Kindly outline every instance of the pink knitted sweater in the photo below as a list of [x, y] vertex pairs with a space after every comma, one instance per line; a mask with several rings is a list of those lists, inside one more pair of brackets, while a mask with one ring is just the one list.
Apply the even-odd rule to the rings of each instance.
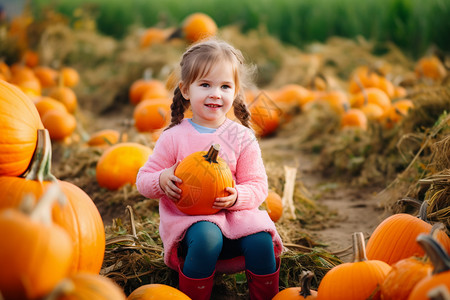
[[[278, 257], [282, 251], [282, 241], [272, 221], [265, 210], [260, 210], [259, 206], [266, 198], [268, 191], [267, 177], [263, 163], [258, 142], [251, 130], [233, 121], [228, 119], [213, 133], [199, 133], [187, 120], [183, 120], [180, 124], [162, 133], [154, 148], [153, 153], [145, 164], [138, 172], [136, 183], [138, 191], [147, 198], [160, 199], [159, 207], [160, 219], [160, 235], [164, 245], [164, 260], [167, 265], [176, 270], [182, 260], [177, 253], [178, 246], [183, 238], [186, 231], [192, 224], [204, 220], [217, 224], [227, 238], [236, 239], [262, 231], [268, 231], [272, 236], [275, 254]], [[211, 145], [219, 142], [221, 146], [219, 156], [227, 162], [231, 170], [238, 194], [237, 202], [230, 208], [224, 209], [213, 215], [201, 215], [193, 216], [182, 213], [170, 199], [166, 197], [159, 184], [159, 178], [162, 171], [171, 166], [193, 152], [202, 151], [207, 151]], [[243, 256], [227, 260], [219, 260], [216, 266], [217, 272], [232, 273], [243, 270], [245, 266]]]

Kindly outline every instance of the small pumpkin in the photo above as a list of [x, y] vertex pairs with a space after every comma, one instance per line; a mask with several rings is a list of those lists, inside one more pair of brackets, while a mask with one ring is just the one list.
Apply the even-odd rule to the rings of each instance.
[[56, 86], [58, 82], [58, 79], [59, 75], [58, 71], [54, 69], [47, 66], [37, 66], [37, 67], [33, 69], [35, 75], [39, 80], [43, 88], [47, 88]]
[[61, 141], [70, 136], [74, 131], [76, 127], [77, 123], [76, 119], [73, 115], [68, 112], [57, 109], [53, 109], [46, 112], [42, 117], [42, 122], [44, 126], [49, 132], [51, 139], [55, 141]]
[[432, 265], [420, 258], [416, 257], [408, 257], [397, 262], [392, 265], [392, 268], [383, 282], [381, 286], [381, 299], [386, 300], [407, 300], [409, 295], [416, 284], [425, 277], [429, 276], [432, 271]]
[[425, 234], [421, 234], [417, 237], [417, 241], [427, 254], [433, 265], [432, 275], [426, 277], [417, 283], [411, 293], [408, 299], [413, 300], [426, 299], [430, 291], [440, 286], [444, 286], [450, 291], [450, 257], [448, 253], [437, 240], [430, 235]]
[[65, 86], [59, 85], [60, 86], [53, 87], [49, 92], [48, 96], [57, 100], [63, 103], [66, 107], [69, 113], [74, 113], [78, 105], [78, 100], [76, 95], [74, 91], [70, 88]]
[[165, 97], [168, 95], [165, 85], [162, 81], [155, 79], [151, 79], [147, 71], [143, 78], [136, 80], [131, 86], [129, 92], [129, 99], [132, 105], [136, 105], [144, 99], [144, 94], [146, 94], [146, 99]]
[[183, 22], [182, 27], [182, 31], [186, 39], [191, 43], [199, 41], [199, 40], [215, 36], [218, 30], [217, 26], [214, 20], [209, 16], [203, 13], [194, 13], [187, 16]]
[[364, 105], [368, 103], [373, 103], [379, 105], [385, 112], [391, 105], [391, 101], [388, 95], [384, 91], [380, 89], [375, 87], [366, 88], [351, 97], [350, 100], [351, 107], [360, 108]]
[[[62, 207], [54, 206], [52, 212], [52, 217], [54, 222], [65, 229], [72, 239], [74, 246], [74, 254], [70, 262], [70, 272], [83, 271], [94, 273], [99, 273], [103, 262], [105, 247], [105, 236], [104, 225], [100, 214], [95, 204], [89, 196], [82, 190], [74, 184], [64, 181], [58, 180], [60, 187], [67, 199], [67, 203]], [[0, 200], [0, 209], [20, 206], [21, 199], [28, 194], [32, 194], [37, 198], [41, 197], [44, 192], [56, 179], [51, 173], [51, 154], [52, 154], [50, 137], [47, 129], [40, 129], [38, 132], [38, 141], [35, 154], [29, 169], [24, 177], [0, 176], [0, 189], [4, 195]]]
[[278, 292], [272, 300], [304, 300], [302, 299], [312, 300], [317, 299], [317, 291], [311, 289], [311, 281], [314, 275], [311, 271], [302, 271], [300, 279], [301, 287], [290, 287]]
[[67, 67], [63, 67], [60, 71], [60, 74], [62, 82], [62, 85], [72, 88], [79, 84], [80, 78], [80, 76], [77, 70], [74, 68], [66, 66]]
[[368, 260], [365, 252], [364, 239], [362, 232], [357, 232], [352, 235], [353, 243], [354, 261], [337, 265], [327, 272], [320, 282], [318, 290], [318, 300], [327, 300], [331, 299], [336, 300], [359, 299], [371, 299], [375, 300], [380, 299], [379, 287], [385, 279], [392, 267], [382, 261], [376, 260]]
[[25, 172], [33, 156], [37, 142], [37, 131], [44, 128], [37, 110], [32, 100], [17, 87], [0, 79], [0, 175], [18, 176]]
[[444, 65], [438, 57], [434, 55], [423, 57], [417, 61], [416, 65], [414, 70], [417, 78], [425, 78], [437, 81], [445, 77], [447, 73]]
[[342, 115], [340, 124], [341, 128], [354, 128], [362, 130], [367, 130], [368, 126], [368, 121], [367, 117], [364, 112], [360, 109], [356, 108], [351, 108]]
[[278, 128], [281, 122], [281, 116], [282, 112], [280, 108], [273, 102], [265, 92], [260, 92], [248, 106], [251, 114], [252, 127], [258, 135], [263, 137], [271, 134], [275, 132]]
[[92, 134], [87, 142], [88, 146], [109, 146], [115, 144], [119, 141], [120, 137], [120, 132], [116, 130], [112, 129], [105, 129], [96, 132]]
[[[0, 250], [0, 290], [5, 299], [35, 299], [46, 295], [60, 280], [68, 275], [73, 253], [73, 243], [67, 232], [58, 225], [54, 224], [49, 216], [53, 202], [56, 198], [61, 199], [61, 193], [57, 184], [48, 187], [48, 188], [35, 205], [25, 211], [21, 211], [15, 208], [0, 209], [0, 235], [3, 241]], [[25, 202], [25, 206], [29, 206], [30, 202]]]
[[180, 211], [190, 215], [207, 215], [216, 213], [220, 210], [212, 208], [214, 202], [217, 197], [226, 197], [228, 193], [225, 188], [234, 186], [232, 175], [228, 165], [219, 155], [220, 145], [215, 143], [210, 148], [208, 152], [204, 151], [200, 151], [190, 154], [181, 161], [175, 170], [174, 174], [184, 182], [176, 185], [182, 190], [181, 197], [176, 205]]
[[116, 190], [127, 184], [135, 185], [135, 183], [137, 174], [139, 170], [145, 163], [152, 152], [151, 148], [135, 142], [123, 142], [114, 145], [106, 149], [98, 160], [96, 168], [96, 178], [99, 185], [110, 190]]
[[163, 284], [147, 284], [141, 286], [133, 291], [128, 297], [127, 300], [187, 300], [191, 299], [185, 294], [179, 290], [173, 287]]
[[268, 212], [269, 216], [273, 222], [277, 222], [281, 217], [283, 212], [282, 198], [281, 197], [278, 193], [273, 190], [268, 190], [268, 195], [265, 200], [265, 204], [267, 212]]
[[107, 277], [96, 274], [94, 274], [83, 272], [78, 272], [67, 277], [60, 281], [46, 298], [48, 300], [82, 300], [86, 299], [99, 300], [126, 300], [126, 296], [122, 288], [111, 279]]
[[[370, 259], [381, 260], [391, 265], [402, 259], [414, 256], [420, 257], [424, 255], [424, 251], [415, 240], [420, 233], [429, 233], [433, 226], [422, 219], [405, 213], [398, 213], [387, 218], [378, 225], [370, 237], [367, 244], [367, 257]], [[450, 249], [450, 239], [443, 230], [437, 233], [438, 240], [443, 244], [446, 249]]]
[[147, 132], [157, 130], [167, 126], [170, 120], [171, 116], [170, 108], [171, 102], [167, 99], [164, 98], [160, 99], [150, 99], [141, 101], [135, 108], [133, 114], [134, 124], [136, 128], [139, 132]]
[[168, 36], [167, 32], [163, 29], [154, 27], [149, 27], [151, 28], [146, 29], [140, 39], [140, 46], [141, 48], [145, 48], [151, 46], [155, 44], [161, 44], [165, 42], [167, 40]]
[[67, 112], [67, 109], [64, 104], [50, 97], [42, 96], [41, 97], [37, 97], [34, 101], [34, 103], [36, 107], [41, 118], [41, 120], [45, 113], [53, 109], [55, 109], [59, 110], [63, 112]]

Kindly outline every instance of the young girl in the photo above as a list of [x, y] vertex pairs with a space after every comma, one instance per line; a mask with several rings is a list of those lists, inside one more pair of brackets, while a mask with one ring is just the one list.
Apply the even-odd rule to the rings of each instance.
[[[160, 235], [164, 245], [164, 253], [165, 264], [179, 272], [179, 289], [193, 299], [210, 299], [215, 272], [234, 273], [245, 269], [251, 299], [271, 299], [278, 292], [279, 270], [279, 256], [282, 250], [282, 243], [274, 225], [265, 210], [259, 210], [259, 206], [266, 198], [268, 191], [267, 177], [263, 163], [258, 142], [249, 126], [250, 116], [243, 97], [242, 77], [246, 73], [242, 53], [223, 41], [209, 40], [191, 46], [184, 54], [181, 61], [181, 80], [174, 92], [170, 125], [160, 136], [154, 148], [153, 153], [137, 175], [136, 185], [139, 192], [147, 198], [160, 198], [159, 210], [160, 216]], [[193, 152], [206, 151], [215, 143], [221, 144], [219, 156], [227, 162], [231, 170], [236, 185], [225, 188], [229, 196], [216, 198], [212, 208], [221, 209], [215, 215], [187, 215], [178, 210], [175, 204], [180, 197], [181, 189], [176, 186], [182, 180], [174, 175], [174, 171], [181, 160]], [[228, 119], [226, 114], [233, 106], [235, 115], [242, 125]], [[192, 118], [184, 120], [184, 113], [191, 106]]]

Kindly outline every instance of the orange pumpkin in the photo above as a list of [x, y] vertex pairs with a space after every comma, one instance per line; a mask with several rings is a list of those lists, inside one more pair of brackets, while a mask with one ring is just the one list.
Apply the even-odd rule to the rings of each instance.
[[80, 76], [77, 70], [71, 67], [66, 67], [68, 66], [64, 67], [60, 70], [60, 75], [62, 78], [62, 85], [66, 86], [70, 88], [74, 87], [78, 84], [80, 80]]
[[408, 99], [403, 99], [395, 102], [392, 105], [388, 110], [386, 110], [381, 119], [384, 124], [386, 128], [390, 128], [394, 127], [394, 125], [398, 123], [408, 114], [410, 110], [414, 108], [414, 105], [412, 101]]
[[439, 242], [429, 235], [422, 234], [418, 236], [417, 241], [425, 251], [432, 262], [433, 266], [433, 271], [431, 276], [427, 276], [417, 283], [411, 293], [408, 299], [413, 300], [427, 299], [427, 297], [430, 291], [440, 286], [443, 286], [450, 290], [450, 258], [448, 253]]
[[0, 59], [0, 76], [4, 76], [1, 78], [6, 81], [9, 81], [12, 75], [11, 72], [10, 68], [5, 62]]
[[59, 75], [58, 71], [52, 68], [45, 66], [39, 66], [33, 69], [35, 75], [39, 80], [41, 84], [41, 86], [45, 88], [52, 87], [56, 86]]
[[285, 103], [291, 106], [298, 106], [302, 107], [307, 101], [307, 99], [311, 99], [310, 96], [312, 92], [300, 85], [296, 84], [287, 84], [282, 87], [278, 92], [274, 98], [274, 102], [278, 104], [281, 103]]
[[185, 294], [179, 290], [173, 287], [163, 284], [147, 284], [141, 286], [133, 291], [128, 297], [127, 300], [187, 300], [191, 299]]
[[28, 49], [23, 53], [22, 59], [23, 63], [27, 66], [31, 68], [38, 66], [39, 62], [39, 54], [35, 51]]
[[168, 95], [164, 82], [154, 79], [149, 79], [143, 78], [139, 79], [132, 84], [129, 91], [129, 96], [130, 102], [134, 105], [136, 105], [144, 99], [144, 93], [146, 99], [158, 98], [165, 97]]
[[209, 16], [203, 13], [193, 13], [185, 18], [182, 25], [182, 32], [184, 33], [185, 37], [188, 41], [192, 43], [198, 41], [202, 39], [208, 38], [216, 35], [218, 29], [216, 24], [214, 20]]
[[380, 76], [373, 70], [366, 65], [362, 65], [357, 67], [353, 72], [349, 84], [349, 92], [352, 94], [356, 94], [361, 92], [361, 89], [372, 87], [379, 87]]
[[52, 88], [49, 92], [48, 96], [57, 100], [63, 103], [66, 107], [69, 113], [74, 113], [78, 105], [78, 102], [77, 97], [75, 93], [71, 88], [64, 86], [57, 86]]
[[0, 235], [4, 240], [0, 249], [0, 288], [2, 296], [6, 299], [36, 299], [45, 295], [63, 278], [68, 275], [70, 265], [73, 252], [73, 244], [67, 232], [59, 226], [54, 224], [50, 218], [51, 207], [55, 198], [54, 194], [60, 192], [54, 184], [31, 210], [26, 213], [13, 208], [4, 209], [0, 211]]
[[147, 132], [157, 130], [167, 126], [171, 118], [171, 113], [170, 108], [171, 102], [167, 99], [150, 99], [141, 101], [135, 108], [133, 115], [134, 120], [134, 124], [136, 128], [139, 132]]
[[[99, 273], [103, 262], [105, 247], [105, 234], [103, 221], [96, 206], [90, 197], [82, 190], [73, 184], [65, 181], [57, 181], [67, 199], [67, 203], [62, 207], [54, 206], [52, 212], [52, 217], [54, 222], [65, 229], [69, 234], [74, 244], [74, 254], [70, 264], [70, 270], [72, 273], [78, 271], [84, 271], [94, 273]], [[30, 168], [25, 178], [2, 176], [0, 178], [0, 188], [3, 192], [3, 196], [0, 202], [0, 208], [18, 207], [22, 198], [27, 194], [31, 194], [38, 198], [42, 195], [46, 188], [55, 181], [55, 177], [50, 173], [51, 157], [51, 142], [47, 130], [43, 129], [38, 131], [38, 145]]]
[[279, 194], [272, 190], [269, 190], [268, 195], [265, 200], [266, 209], [269, 215], [269, 216], [273, 222], [277, 222], [280, 218], [282, 215], [283, 209], [282, 200]]
[[353, 233], [353, 241], [354, 261], [337, 265], [327, 272], [320, 282], [318, 290], [318, 300], [327, 300], [331, 299], [336, 300], [359, 299], [371, 299], [375, 300], [380, 299], [380, 292], [376, 289], [382, 284], [392, 267], [382, 261], [376, 260], [368, 260], [365, 253], [364, 242], [364, 238], [361, 232]]
[[64, 111], [57, 109], [53, 109], [46, 112], [42, 117], [42, 122], [44, 126], [49, 132], [51, 139], [57, 141], [61, 141], [70, 136], [74, 131], [76, 127], [77, 122], [74, 116], [66, 111]]
[[209, 152], [203, 151], [199, 151], [191, 154], [184, 158], [177, 167], [174, 172], [175, 176], [179, 177], [183, 182], [177, 185], [182, 191], [180, 200], [176, 204], [179, 210], [190, 215], [207, 215], [216, 213], [220, 210], [212, 208], [214, 202], [217, 197], [225, 197], [229, 193], [224, 189], [227, 187], [233, 187], [233, 180], [231, 172], [227, 163], [221, 158], [218, 155], [220, 148], [220, 144], [215, 144], [210, 147]]
[[56, 109], [63, 112], [67, 112], [67, 109], [64, 104], [60, 102], [55, 99], [48, 97], [42, 96], [35, 99], [34, 102], [35, 105], [41, 118], [41, 120], [45, 113], [51, 110]]
[[120, 136], [120, 132], [116, 130], [110, 129], [105, 129], [96, 132], [92, 134], [87, 142], [88, 146], [103, 146], [107, 145], [107, 146], [115, 144], [119, 141]]
[[113, 145], [105, 150], [97, 162], [96, 171], [96, 178], [99, 185], [110, 190], [116, 190], [127, 184], [135, 185], [137, 173], [147, 160], [152, 151], [150, 148], [138, 143], [132, 142], [126, 142]]
[[392, 265], [392, 269], [388, 274], [381, 286], [381, 299], [386, 300], [407, 300], [409, 295], [416, 284], [425, 277], [429, 276], [432, 271], [432, 265], [416, 257], [410, 257], [401, 260]]
[[[420, 257], [424, 255], [424, 251], [415, 240], [420, 233], [430, 233], [432, 225], [419, 218], [403, 213], [398, 213], [387, 218], [376, 227], [367, 244], [367, 257], [370, 259], [381, 260], [391, 265], [402, 259], [414, 256]], [[450, 249], [450, 239], [444, 231], [439, 231], [437, 234], [439, 240], [449, 252]]]
[[31, 160], [36, 147], [37, 139], [37, 130], [44, 128], [36, 108], [31, 99], [27, 96], [17, 87], [0, 79], [0, 175], [18, 176], [25, 172]]
[[141, 48], [145, 48], [155, 44], [161, 44], [165, 42], [168, 36], [166, 31], [164, 29], [153, 27], [146, 29], [140, 39], [140, 44]]
[[350, 99], [350, 103], [352, 107], [356, 108], [360, 108], [364, 105], [368, 103], [373, 103], [379, 105], [383, 110], [387, 110], [391, 105], [391, 101], [387, 94], [382, 90], [378, 88], [373, 87], [371, 88], [367, 88], [360, 92], [356, 94]]
[[338, 90], [332, 90], [334, 91], [323, 92], [317, 99], [317, 100], [326, 102], [330, 107], [333, 111], [340, 115], [344, 114], [344, 113], [349, 109], [350, 105], [347, 95], [343, 92]]
[[293, 300], [297, 299], [300, 300], [304, 299], [311, 300], [317, 299], [317, 291], [311, 289], [311, 281], [314, 275], [311, 271], [303, 271], [301, 275], [300, 281], [301, 287], [293, 287], [287, 288], [279, 292], [275, 296], [272, 300]]
[[278, 128], [280, 124], [280, 119], [282, 112], [280, 108], [270, 99], [266, 93], [262, 92], [248, 105], [251, 115], [252, 127], [258, 135], [263, 137], [267, 136], [275, 132]]
[[433, 80], [439, 80], [445, 77], [447, 73], [445, 67], [438, 57], [431, 55], [432, 56], [423, 57], [417, 62], [414, 70], [417, 78], [427, 78]]
[[111, 279], [104, 276], [82, 272], [79, 272], [63, 279], [53, 290], [47, 297], [46, 299], [59, 300], [82, 300], [86, 299], [99, 300], [126, 300], [126, 296], [122, 288]]
[[367, 117], [364, 112], [360, 109], [356, 108], [351, 108], [342, 115], [341, 120], [341, 125], [340, 123], [341, 128], [358, 128], [362, 130], [367, 130], [368, 125], [368, 121]]

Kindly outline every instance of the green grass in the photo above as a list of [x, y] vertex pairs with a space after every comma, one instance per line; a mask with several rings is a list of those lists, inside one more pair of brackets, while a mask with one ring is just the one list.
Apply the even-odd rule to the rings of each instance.
[[147, 27], [156, 25], [169, 26], [178, 26], [188, 14], [199, 11], [206, 13], [212, 17], [219, 26], [239, 24], [244, 31], [256, 28], [261, 25], [266, 26], [268, 32], [285, 42], [301, 47], [315, 41], [324, 42], [330, 36], [339, 36], [353, 38], [359, 35], [383, 43], [387, 41], [393, 42], [408, 53], [416, 57], [423, 55], [432, 44], [444, 51], [450, 51], [450, 40], [447, 36], [450, 32], [450, 1], [444, 0], [293, 0], [212, 0], [208, 1], [200, 0], [183, 1], [179, 0], [56, 0], [33, 0], [33, 12], [38, 16], [42, 9], [50, 5], [56, 10], [73, 18], [75, 8], [80, 6], [93, 12], [99, 29], [102, 33], [122, 39], [128, 32], [130, 25], [137, 25]]

